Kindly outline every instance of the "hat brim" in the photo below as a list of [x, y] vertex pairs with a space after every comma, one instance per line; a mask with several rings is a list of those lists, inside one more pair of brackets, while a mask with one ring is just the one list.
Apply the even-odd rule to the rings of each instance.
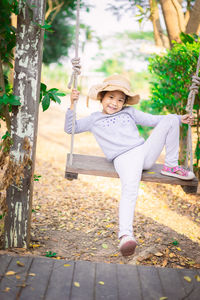
[[140, 97], [138, 94], [136, 95], [132, 93], [123, 87], [115, 86], [113, 85], [104, 87], [100, 87], [100, 85], [95, 85], [97, 86], [93, 86], [93, 87], [89, 92], [88, 97], [94, 100], [102, 100], [101, 93], [104, 92], [111, 91], [115, 91], [115, 90], [123, 92], [127, 97], [128, 95], [128, 99], [126, 100], [126, 104], [131, 105], [133, 105], [139, 103]]

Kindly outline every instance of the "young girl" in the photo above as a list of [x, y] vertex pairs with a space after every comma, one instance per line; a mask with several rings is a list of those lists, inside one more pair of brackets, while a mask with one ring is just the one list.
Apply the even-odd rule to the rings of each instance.
[[[163, 175], [171, 176], [186, 180], [190, 180], [194, 178], [194, 174], [178, 165], [179, 139], [179, 127], [181, 123], [193, 124], [193, 118], [186, 114], [182, 116], [174, 114], [164, 115], [153, 115], [139, 111], [132, 107], [126, 105], [132, 105], [138, 103], [140, 97], [131, 92], [130, 82], [124, 77], [119, 75], [114, 75], [105, 79], [102, 84], [93, 86], [89, 91], [88, 97], [92, 99], [101, 101], [102, 107], [102, 112], [96, 112], [87, 117], [80, 119], [75, 122], [75, 133], [79, 133], [89, 131], [93, 133], [98, 143], [109, 161], [113, 161], [115, 168], [120, 178], [122, 189], [121, 198], [119, 208], [119, 235], [120, 243], [119, 248], [123, 256], [133, 255], [137, 244], [133, 234], [133, 223], [134, 211], [137, 198], [140, 180], [141, 180], [142, 170], [147, 170], [151, 168], [159, 156], [164, 146], [166, 147], [166, 152], [165, 163], [161, 171]], [[74, 89], [71, 94], [71, 105], [66, 114], [65, 127], [65, 131], [70, 135], [72, 131], [72, 125], [74, 101], [78, 100], [79, 96], [79, 92]], [[155, 127], [148, 139], [146, 141], [140, 136], [136, 124], [147, 126]]]

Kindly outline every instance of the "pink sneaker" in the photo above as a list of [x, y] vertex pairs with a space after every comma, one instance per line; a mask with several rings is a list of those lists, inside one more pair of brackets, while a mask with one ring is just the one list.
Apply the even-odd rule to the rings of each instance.
[[161, 174], [178, 178], [184, 180], [192, 180], [195, 176], [196, 175], [192, 172], [187, 170], [180, 166], [172, 167], [170, 167], [163, 165], [163, 167], [161, 171]]
[[129, 256], [133, 254], [134, 254], [136, 246], [137, 246], [137, 244], [134, 238], [130, 236], [124, 235], [121, 239], [119, 246], [120, 251], [123, 256]]

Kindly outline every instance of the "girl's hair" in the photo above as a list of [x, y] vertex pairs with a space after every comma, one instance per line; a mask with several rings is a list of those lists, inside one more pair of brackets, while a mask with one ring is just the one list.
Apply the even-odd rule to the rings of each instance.
[[[101, 103], [102, 102], [102, 98], [103, 99], [105, 95], [108, 91], [103, 91], [99, 93], [100, 99]], [[126, 95], [125, 94], [125, 99], [124, 103], [125, 105], [128, 99], [128, 96]]]

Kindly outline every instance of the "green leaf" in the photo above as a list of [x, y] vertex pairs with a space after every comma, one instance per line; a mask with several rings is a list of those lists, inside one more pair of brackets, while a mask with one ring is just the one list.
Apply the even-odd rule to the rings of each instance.
[[6, 138], [11, 136], [9, 132], [7, 130], [6, 132], [2, 137], [3, 140], [7, 139]]
[[49, 108], [50, 104], [50, 98], [48, 94], [46, 94], [42, 100], [42, 105], [43, 111], [45, 111]]
[[140, 12], [144, 13], [144, 11], [143, 7], [137, 4], [136, 3], [136, 7], [140, 10]]
[[186, 44], [187, 43], [191, 43], [191, 44], [195, 42], [195, 40], [190, 34], [186, 34], [182, 32], [180, 34], [180, 38], [182, 42]]
[[55, 92], [59, 90], [57, 88], [53, 88], [47, 91], [50, 92]]
[[43, 176], [39, 175], [34, 174], [34, 179], [33, 177], [34, 181], [39, 181], [39, 177], [40, 178]]
[[17, 106], [21, 105], [20, 101], [20, 97], [19, 97], [15, 95], [12, 95], [8, 96], [8, 103], [12, 105]]
[[47, 251], [45, 256], [48, 257], [56, 257], [57, 253], [55, 253], [51, 251]]
[[41, 83], [40, 86], [40, 90], [43, 92], [45, 92], [47, 88], [47, 86], [43, 83]]
[[5, 213], [4, 213], [0, 215], [0, 219], [2, 219], [5, 215]]
[[59, 96], [58, 98], [56, 94], [49, 93], [50, 96], [52, 100], [60, 104], [61, 103], [61, 99], [60, 101]]
[[61, 96], [62, 97], [67, 95], [65, 94], [67, 93], [60, 92], [56, 93], [57, 96]]
[[176, 246], [180, 243], [179, 242], [175, 240], [171, 243], [175, 246]]
[[50, 29], [51, 27], [51, 25], [47, 24], [46, 24], [42, 26], [39, 26], [44, 29]]
[[20, 100], [19, 102], [20, 98], [20, 97], [17, 96], [12, 94], [10, 95], [5, 94], [1, 97], [0, 98], [0, 102], [5, 105], [9, 104], [19, 106], [17, 105], [21, 105]]

